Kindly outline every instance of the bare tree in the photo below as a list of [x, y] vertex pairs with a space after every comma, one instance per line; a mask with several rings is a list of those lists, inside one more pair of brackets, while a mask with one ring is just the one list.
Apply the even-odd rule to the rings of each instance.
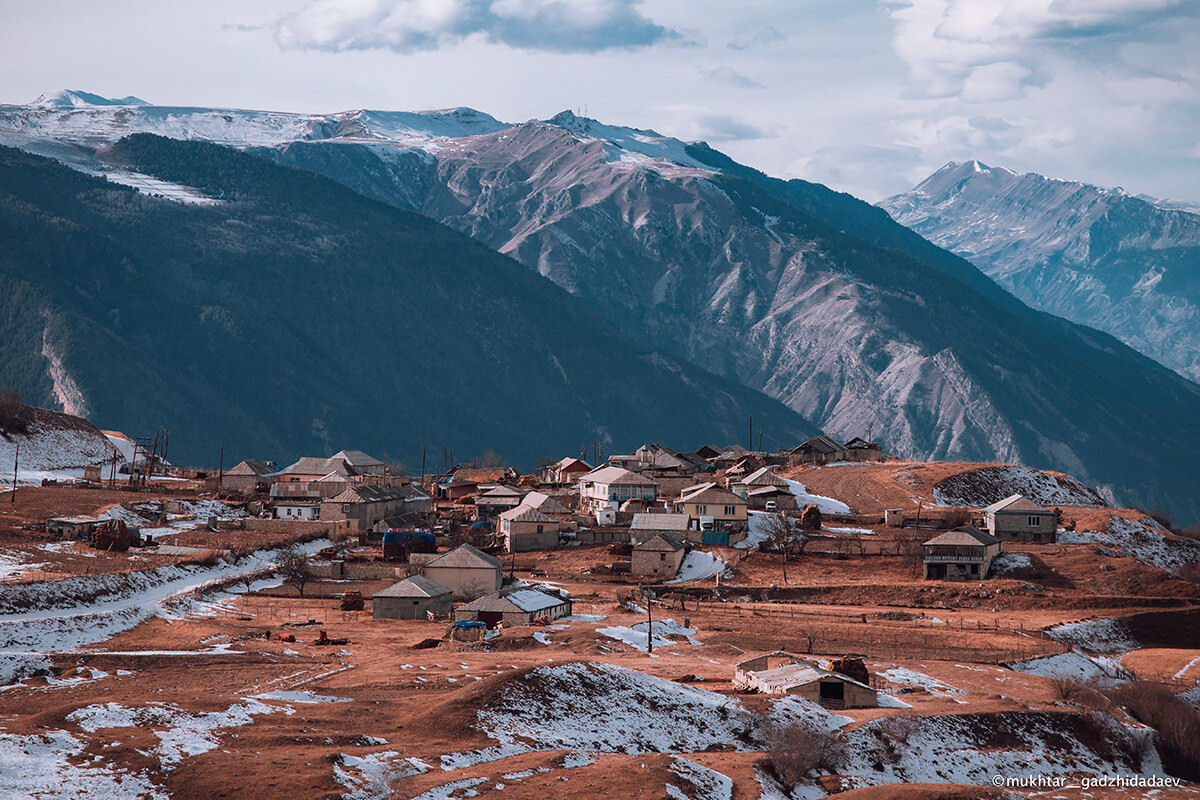
[[303, 597], [304, 586], [309, 580], [308, 567], [308, 556], [294, 544], [284, 548], [281, 552], [278, 564], [278, 571], [286, 583], [296, 586], [299, 596]]
[[767, 751], [771, 766], [779, 780], [790, 790], [815, 771], [837, 769], [842, 759], [842, 745], [834, 734], [818, 728], [807, 722], [798, 721], [788, 725], [778, 725], [768, 730], [766, 735]]
[[764, 515], [761, 524], [761, 529], [774, 549], [781, 554], [782, 574], [784, 586], [788, 583], [786, 570], [790, 546], [796, 537], [796, 531], [791, 519], [782, 513], [777, 512]]

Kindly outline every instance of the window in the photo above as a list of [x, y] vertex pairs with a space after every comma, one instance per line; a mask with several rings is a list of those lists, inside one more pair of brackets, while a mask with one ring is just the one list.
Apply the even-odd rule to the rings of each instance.
[[541, 524], [537, 524], [537, 533], [543, 533], [543, 528], [545, 527]]
[[1036, 515], [1030, 515], [1028, 518], [1028, 525], [1031, 527], [1039, 527], [1041, 523], [1041, 517]]
[[970, 564], [970, 573], [973, 575], [977, 575], [979, 571], [979, 564]]
[[349, 513], [350, 509], [350, 504], [348, 503], [343, 503], [341, 507], [342, 513]]
[[697, 509], [696, 513], [702, 515], [707, 513], [707, 505], [697, 505], [696, 508]]
[[724, 506], [724, 514], [727, 516], [733, 516], [735, 513], [735, 506]]
[[665, 561], [665, 553], [660, 553], [660, 561]]

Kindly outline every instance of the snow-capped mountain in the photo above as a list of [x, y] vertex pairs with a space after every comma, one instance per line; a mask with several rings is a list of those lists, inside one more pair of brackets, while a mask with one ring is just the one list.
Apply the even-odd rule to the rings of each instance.
[[1107, 332], [1193, 380], [1200, 381], [1200, 216], [1177, 202], [1164, 203], [1110, 189], [970, 162], [948, 164], [911, 190], [880, 203], [894, 218], [936, 243], [968, 259], [1030, 305]]
[[[739, 164], [702, 143], [687, 143], [646, 130], [610, 125], [567, 113], [511, 125], [470, 109], [419, 113], [352, 111], [323, 116], [208, 109], [160, 109], [152, 107], [59, 112], [29, 107], [0, 107], [0, 139], [39, 152], [70, 149], [104, 163], [104, 146], [135, 130], [228, 143], [283, 164], [324, 175], [370, 197], [436, 219], [521, 262], [599, 310], [625, 334], [671, 351], [777, 398], [836, 436], [871, 434], [891, 451], [905, 456], [1009, 461], [1068, 472], [1134, 503], [1174, 508], [1182, 519], [1200, 519], [1200, 454], [1192, 470], [1169, 468], [1158, 459], [1181, 435], [1200, 440], [1200, 388], [1099, 333], [1029, 309], [966, 261], [930, 243], [865, 202], [801, 180], [779, 181]], [[1137, 441], [1122, 463], [1112, 458], [1113, 441]], [[788, 445], [767, 431], [766, 447]]]

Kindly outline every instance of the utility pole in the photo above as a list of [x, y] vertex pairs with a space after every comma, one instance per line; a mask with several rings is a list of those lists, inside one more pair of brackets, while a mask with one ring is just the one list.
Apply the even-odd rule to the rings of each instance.
[[13, 475], [11, 504], [15, 505], [17, 484], [19, 453], [19, 439], [15, 442]]
[[117, 461], [118, 453], [114, 446], [111, 466], [110, 470], [109, 489], [112, 490], [115, 485], [115, 481], [117, 466]]
[[646, 603], [647, 615], [647, 651], [648, 655], [653, 655], [653, 628], [651, 594], [648, 590], [643, 590], [643, 598]]
[[749, 437], [748, 446], [752, 451], [754, 442], [753, 439], [753, 426], [752, 415], [748, 416], [749, 424]]
[[426, 449], [424, 446], [422, 449], [421, 464], [421, 485], [424, 486], [424, 480], [426, 460]]
[[759, 435], [758, 450], [757, 452], [763, 452], [762, 446], [763, 440], [763, 432], [760, 427]]
[[220, 489], [223, 483], [223, 442], [221, 442], [220, 449], [219, 461], [218, 484], [218, 490]]

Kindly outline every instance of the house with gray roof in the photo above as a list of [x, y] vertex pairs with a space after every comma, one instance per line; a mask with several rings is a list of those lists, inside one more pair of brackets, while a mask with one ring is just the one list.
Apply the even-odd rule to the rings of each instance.
[[430, 561], [421, 569], [425, 576], [451, 589], [455, 600], [469, 600], [500, 590], [503, 577], [503, 562], [494, 556], [483, 552], [469, 544], [464, 544]]
[[425, 619], [431, 614], [438, 616], [449, 615], [452, 611], [452, 589], [421, 575], [413, 575], [378, 592], [372, 596], [372, 616], [376, 619]]
[[570, 615], [572, 610], [572, 600], [557, 593], [519, 584], [479, 598], [458, 609], [455, 615], [456, 619], [478, 620], [493, 628], [498, 622], [507, 627], [530, 624], [535, 620], [543, 618], [555, 619]]
[[1056, 543], [1058, 518], [1056, 512], [1039, 505], [1018, 493], [997, 502], [982, 509], [984, 525], [989, 534], [1003, 540], [1042, 543]]
[[987, 577], [992, 561], [1004, 549], [1000, 540], [971, 526], [964, 526], [935, 537], [923, 543], [924, 576], [926, 580], [956, 580], [960, 581], [981, 580]]

